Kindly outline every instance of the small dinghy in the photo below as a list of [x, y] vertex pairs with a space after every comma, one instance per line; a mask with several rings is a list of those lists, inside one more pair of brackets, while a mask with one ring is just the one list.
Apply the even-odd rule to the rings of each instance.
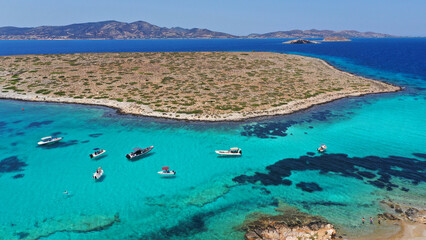
[[163, 176], [174, 176], [176, 175], [176, 171], [171, 171], [170, 172], [169, 167], [163, 167], [163, 169], [162, 167], [163, 171], [160, 171], [157, 173]]
[[96, 148], [92, 150], [95, 150], [95, 152], [89, 155], [92, 159], [97, 157], [105, 153], [106, 151], [106, 150], [98, 148]]
[[242, 154], [242, 150], [240, 148], [236, 147], [232, 148], [229, 149], [231, 150], [218, 150], [214, 151], [219, 155], [224, 156], [241, 156]]
[[131, 159], [137, 158], [142, 156], [143, 155], [144, 155], [151, 151], [154, 147], [155, 146], [151, 146], [143, 149], [138, 147], [133, 149], [133, 152], [130, 153], [126, 155], [126, 158], [130, 160]]
[[96, 180], [100, 179], [102, 176], [104, 172], [103, 169], [102, 170], [100, 166], [96, 171], [97, 172], [93, 173], [93, 178]]
[[321, 146], [316, 150], [320, 153], [326, 152], [325, 151], [327, 148], [328, 147], [324, 144], [320, 144]]
[[64, 138], [62, 137], [55, 137], [47, 136], [49, 137], [44, 137], [40, 139], [42, 140], [38, 142], [38, 144], [39, 146], [44, 145], [52, 144], [60, 141]]

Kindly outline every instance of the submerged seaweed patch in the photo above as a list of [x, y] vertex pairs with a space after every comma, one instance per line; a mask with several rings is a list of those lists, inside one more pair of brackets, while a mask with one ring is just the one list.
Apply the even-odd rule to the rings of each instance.
[[52, 136], [65, 135], [65, 133], [58, 131], [59, 132], [55, 132], [51, 133]]
[[373, 173], [365, 171], [358, 171], [358, 174], [366, 178], [367, 178], [371, 179], [376, 177], [377, 176]]
[[19, 159], [17, 156], [12, 156], [10, 157], [4, 158], [4, 159], [0, 161], [0, 173], [19, 172], [24, 171], [24, 169], [23, 168], [27, 166], [27, 164]]
[[343, 203], [336, 202], [330, 201], [315, 201], [311, 202], [303, 201], [300, 203], [304, 204], [316, 206], [316, 205], [329, 206], [347, 206], [347, 204]]
[[14, 175], [13, 178], [13, 179], [17, 179], [25, 177], [24, 176], [24, 174], [16, 174], [18, 175]]
[[[305, 118], [297, 120], [298, 121], [293, 120], [287, 121], [273, 121], [259, 122], [255, 124], [250, 124], [243, 126], [243, 130], [240, 134], [243, 136], [253, 136], [261, 138], [271, 138], [284, 137], [288, 135], [287, 130], [292, 126], [297, 124], [306, 123], [310, 123], [315, 120], [316, 121], [321, 121], [321, 122], [329, 120], [333, 118], [341, 118], [346, 116], [340, 114], [336, 114], [329, 110], [313, 112], [310, 117]], [[306, 128], [313, 129], [313, 126], [310, 125]], [[308, 134], [308, 132], [304, 132], [304, 134]]]
[[103, 133], [95, 133], [93, 134], [89, 134], [89, 138], [90, 137], [96, 138], [103, 135]]
[[414, 153], [411, 155], [417, 156], [415, 157], [426, 159], [426, 154], [420, 153]]
[[348, 205], [344, 203], [335, 202], [331, 201], [313, 201], [311, 202], [303, 201], [301, 202], [300, 202], [304, 209], [310, 210], [313, 206], [315, 209], [315, 207], [320, 205], [323, 206], [335, 206], [344, 207]]
[[194, 215], [189, 218], [189, 220], [185, 220], [181, 222], [177, 225], [168, 229], [163, 229], [162, 234], [163, 232], [165, 236], [170, 236], [181, 237], [190, 236], [196, 233], [203, 232], [207, 230], [206, 224], [206, 220], [214, 215], [215, 213], [211, 211], [212, 212], [203, 213], [199, 213]]
[[325, 111], [321, 111], [315, 112], [311, 114], [311, 118], [318, 121], [327, 121], [328, 119], [337, 117], [341, 117], [344, 115], [338, 115], [333, 113], [329, 110], [323, 110]]
[[29, 236], [29, 233], [27, 232], [19, 232], [15, 234], [19, 239], [23, 239]]
[[[183, 238], [187, 238], [198, 233], [204, 232], [207, 230], [206, 223], [207, 220], [218, 213], [213, 211], [209, 211], [207, 212], [203, 212], [197, 213], [187, 218], [180, 221], [175, 225], [171, 227], [165, 228], [167, 227], [161, 229], [157, 232], [153, 233], [148, 236], [145, 236], [138, 239], [150, 239], [154, 240], [161, 239], [172, 239], [176, 237]], [[223, 211], [226, 209], [222, 209], [219, 211]]]
[[312, 182], [301, 182], [295, 185], [297, 186], [295, 187], [299, 188], [304, 191], [307, 192], [311, 193], [316, 191], [320, 191], [324, 190], [316, 183]]
[[[163, 227], [157, 231], [149, 233], [143, 236], [138, 236], [137, 239], [143, 240], [148, 239], [152, 240], [175, 239], [193, 239], [195, 235], [207, 231], [208, 229], [207, 223], [209, 219], [216, 216], [221, 213], [229, 211], [231, 209], [235, 209], [236, 206], [248, 206], [254, 203], [251, 201], [245, 201], [247, 202], [232, 203], [224, 206], [220, 208], [208, 211], [201, 211], [188, 216], [177, 222], [177, 224], [169, 227]], [[270, 199], [267, 201], [263, 201], [259, 206], [259, 203], [255, 203], [256, 207], [260, 207], [271, 206], [277, 207], [279, 203], [277, 199]]]
[[30, 123], [27, 127], [27, 128], [40, 127], [44, 125], [48, 125], [54, 122], [50, 120], [46, 120], [48, 121], [34, 122]]
[[276, 136], [278, 136], [282, 137], [287, 136], [287, 132], [288, 128], [295, 124], [299, 123], [295, 121], [288, 121], [283, 123], [281, 122], [272, 122], [258, 123], [256, 124], [243, 126], [244, 131], [240, 133], [243, 136], [255, 136], [261, 138], [276, 138]]
[[[323, 174], [331, 172], [339, 173], [343, 176], [364, 180], [369, 184], [390, 191], [399, 186], [392, 183], [390, 178], [395, 177], [403, 178], [409, 180], [414, 184], [422, 182], [426, 182], [426, 161], [421, 161], [417, 159], [397, 156], [381, 157], [376, 156], [358, 157], [349, 157], [345, 154], [324, 154], [319, 156], [302, 156], [299, 158], [289, 158], [281, 160], [267, 167], [268, 173], [262, 173], [256, 172], [253, 176], [243, 175], [234, 178], [233, 181], [240, 183], [254, 183], [259, 182], [264, 185], [288, 185], [288, 179], [282, 179], [291, 176], [291, 171], [297, 171], [318, 170]], [[370, 172], [364, 171], [359, 171], [360, 167], [367, 170], [377, 172], [378, 179], [372, 180], [377, 175]]]

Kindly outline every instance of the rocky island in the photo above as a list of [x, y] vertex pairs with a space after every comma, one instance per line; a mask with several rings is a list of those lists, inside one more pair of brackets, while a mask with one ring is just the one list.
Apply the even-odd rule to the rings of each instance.
[[303, 39], [295, 39], [297, 40], [292, 40], [284, 42], [282, 43], [287, 44], [315, 44], [319, 43], [319, 42]]
[[326, 42], [330, 42], [343, 41], [351, 41], [351, 40], [346, 38], [340, 37], [327, 37], [322, 40], [322, 41]]
[[268, 115], [287, 114], [319, 104], [350, 96], [399, 91], [399, 87], [340, 71], [319, 59], [295, 55], [260, 52], [164, 52], [148, 53], [94, 53], [6, 56], [0, 57], [0, 98], [40, 101], [101, 105], [115, 108], [124, 113], [180, 119], [214, 121], [235, 120]]

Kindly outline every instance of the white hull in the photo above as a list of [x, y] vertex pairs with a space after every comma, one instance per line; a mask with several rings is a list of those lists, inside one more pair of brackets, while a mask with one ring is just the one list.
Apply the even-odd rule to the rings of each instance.
[[233, 153], [229, 151], [217, 150], [219, 151], [215, 151], [218, 155], [227, 156], [240, 156], [243, 154], [239, 153]]
[[50, 140], [52, 141], [46, 141], [48, 142], [44, 141], [39, 141], [38, 144], [39, 146], [43, 145], [47, 145], [59, 142], [60, 141], [64, 138], [62, 136], [61, 138], [57, 138]]
[[100, 156], [106, 152], [106, 150], [104, 150], [98, 154], [95, 153], [91, 154], [90, 153], [90, 157], [93, 158], [91, 159], [96, 158]]
[[316, 150], [321, 153], [322, 153], [326, 151], [327, 147], [325, 146], [321, 146], [323, 147], [320, 147]]
[[151, 146], [149, 147], [144, 149], [140, 149], [140, 148], [134, 152], [130, 153], [126, 155], [126, 158], [129, 159], [129, 160], [138, 158], [150, 152], [154, 147], [155, 146]]
[[102, 169], [100, 173], [96, 172], [93, 174], [93, 178], [96, 180], [97, 180], [103, 175], [104, 171]]
[[175, 176], [176, 174], [176, 172], [175, 171], [163, 172], [165, 171], [161, 171], [157, 173], [163, 176]]

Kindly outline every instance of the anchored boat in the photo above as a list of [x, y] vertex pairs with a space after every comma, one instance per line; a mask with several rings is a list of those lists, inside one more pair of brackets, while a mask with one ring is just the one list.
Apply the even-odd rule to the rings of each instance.
[[55, 143], [60, 141], [64, 138], [62, 137], [58, 137], [60, 138], [49, 136], [48, 137], [44, 137], [40, 139], [42, 140], [38, 142], [38, 145], [46, 145]]
[[151, 151], [154, 147], [155, 146], [151, 146], [143, 149], [138, 147], [133, 149], [133, 152], [130, 153], [126, 155], [126, 158], [130, 160], [131, 159], [137, 158], [142, 156], [142, 155], [146, 154]]
[[89, 155], [92, 159], [97, 157], [105, 153], [106, 151], [106, 150], [98, 148], [96, 148], [92, 150], [95, 150], [95, 152]]
[[219, 155], [224, 156], [240, 156], [242, 155], [242, 151], [241, 149], [237, 147], [232, 147], [234, 148], [230, 148], [230, 150], [218, 150], [214, 151]]
[[328, 147], [324, 144], [320, 144], [321, 146], [316, 150], [320, 153], [326, 152], [325, 151], [327, 148]]
[[163, 167], [163, 169], [162, 167], [163, 171], [160, 171], [157, 173], [163, 176], [174, 176], [176, 175], [176, 171], [171, 171], [170, 172], [169, 167]]
[[103, 169], [102, 170], [100, 166], [96, 171], [97, 172], [93, 173], [93, 178], [96, 180], [100, 179], [104, 172]]

